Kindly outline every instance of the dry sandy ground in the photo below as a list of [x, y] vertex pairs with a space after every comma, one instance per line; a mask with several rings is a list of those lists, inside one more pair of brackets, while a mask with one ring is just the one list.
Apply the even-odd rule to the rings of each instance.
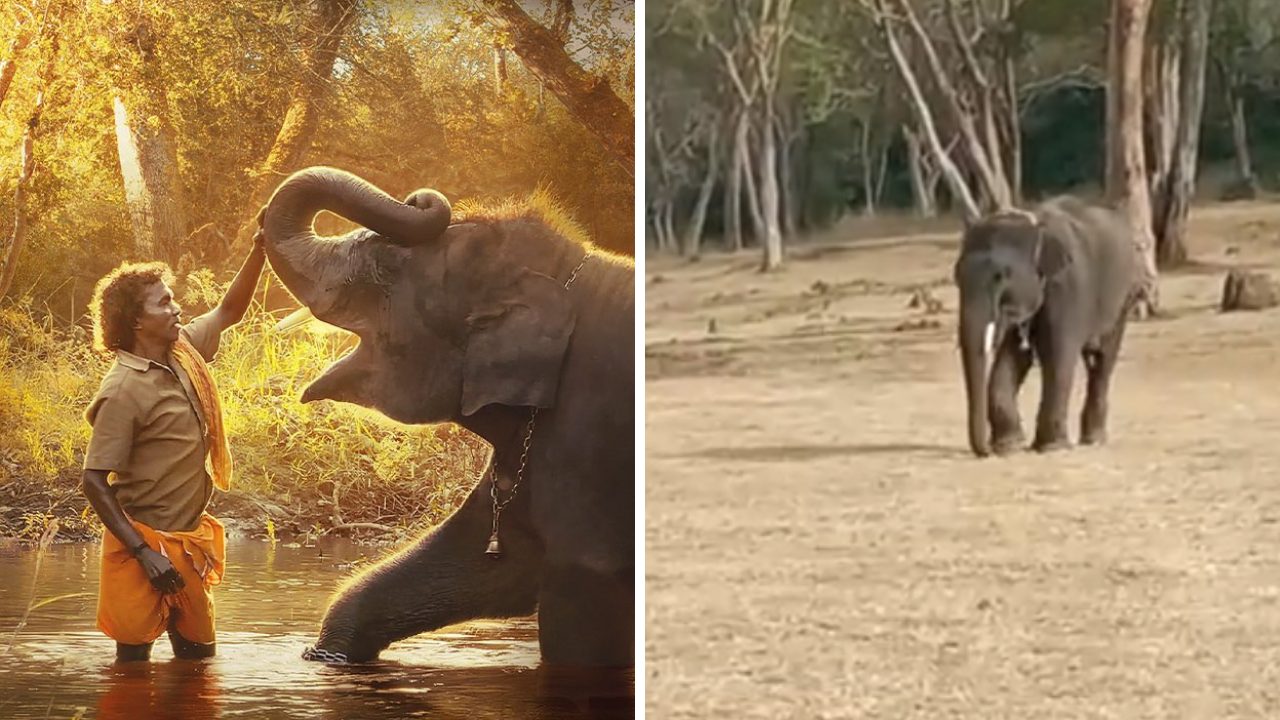
[[[955, 232], [851, 241], [797, 249], [786, 271], [769, 277], [754, 273], [756, 255], [648, 262], [646, 284], [646, 710], [653, 718], [1280, 718], [1280, 311], [1220, 314], [1214, 309], [1227, 265], [1269, 268], [1280, 277], [1280, 204], [1205, 207], [1193, 216], [1191, 251], [1199, 266], [1162, 281], [1163, 301], [1173, 317], [1131, 325], [1113, 388], [1109, 446], [980, 461], [967, 453], [950, 268], [956, 249]], [[947, 310], [934, 316], [906, 306], [916, 284], [931, 284]], [[1020, 397], [1028, 435], [1040, 392], [1037, 369]], [[1081, 400], [1079, 376], [1072, 418], [1073, 438]]]

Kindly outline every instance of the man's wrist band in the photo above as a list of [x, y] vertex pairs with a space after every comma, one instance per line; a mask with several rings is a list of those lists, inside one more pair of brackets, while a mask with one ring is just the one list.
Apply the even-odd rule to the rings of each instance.
[[143, 550], [148, 548], [150, 546], [144, 541], [143, 541], [134, 546], [130, 548], [131, 555], [137, 557], [139, 553]]

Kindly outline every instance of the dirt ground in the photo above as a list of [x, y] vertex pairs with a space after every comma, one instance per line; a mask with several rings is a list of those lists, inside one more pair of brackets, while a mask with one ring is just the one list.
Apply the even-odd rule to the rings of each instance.
[[[869, 238], [866, 228], [839, 228], [825, 244], [796, 247], [784, 272], [756, 274], [757, 255], [713, 256], [696, 263], [662, 258], [646, 262], [646, 592], [645, 690], [648, 718], [1280, 718], [1280, 310], [1221, 314], [1216, 309], [1226, 268], [1240, 266], [1280, 273], [1280, 204], [1247, 203], [1198, 208], [1191, 221], [1193, 267], [1162, 279], [1162, 302], [1170, 316], [1131, 325], [1113, 386], [1108, 446], [980, 460], [968, 454], [950, 269], [957, 247], [957, 231]], [[1024, 424], [1030, 436], [1040, 388], [1036, 369], [1020, 395]], [[946, 308], [939, 313], [908, 307], [911, 293], [923, 284]], [[1075, 439], [1083, 390], [1079, 373], [1070, 426]]]

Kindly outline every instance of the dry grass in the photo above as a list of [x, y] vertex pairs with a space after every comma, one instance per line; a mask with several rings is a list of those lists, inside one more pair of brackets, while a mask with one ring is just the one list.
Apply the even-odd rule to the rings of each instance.
[[[963, 392], [954, 340], [955, 294], [948, 281], [956, 233], [807, 246], [776, 276], [755, 275], [755, 255], [646, 263], [646, 707], [650, 717], [887, 718], [1270, 718], [1280, 716], [1280, 462], [1279, 311], [1222, 315], [1214, 311], [1226, 265], [1280, 269], [1280, 205], [1244, 204], [1200, 209], [1192, 219], [1194, 267], [1165, 279], [1161, 289], [1169, 317], [1132, 326], [1115, 380], [1108, 447], [978, 461], [965, 449]], [[929, 286], [948, 310], [935, 316], [907, 306], [911, 292]], [[1032, 418], [1040, 387], [1035, 371], [1022, 396], [1023, 418]]]

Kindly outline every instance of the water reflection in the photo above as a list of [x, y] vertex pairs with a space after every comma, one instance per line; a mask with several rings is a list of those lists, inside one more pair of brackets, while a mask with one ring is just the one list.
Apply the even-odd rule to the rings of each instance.
[[[356, 562], [377, 557], [382, 551], [333, 541], [318, 548], [289, 548], [242, 540], [229, 544], [228, 577], [215, 593], [219, 621], [218, 656], [206, 661], [175, 660], [165, 638], [156, 642], [152, 663], [114, 664], [114, 644], [93, 628], [97, 574], [97, 545], [56, 545], [44, 556], [37, 585], [31, 586], [36, 554], [30, 550], [0, 544], [0, 718], [263, 718], [267, 720], [290, 718], [629, 718], [634, 716], [634, 671], [565, 672], [539, 666], [535, 619], [476, 622], [408, 639], [389, 647], [378, 662], [353, 666], [334, 666], [301, 661], [301, 649], [312, 642], [329, 595]], [[59, 598], [32, 610], [23, 629], [13, 634], [29, 604]]]

